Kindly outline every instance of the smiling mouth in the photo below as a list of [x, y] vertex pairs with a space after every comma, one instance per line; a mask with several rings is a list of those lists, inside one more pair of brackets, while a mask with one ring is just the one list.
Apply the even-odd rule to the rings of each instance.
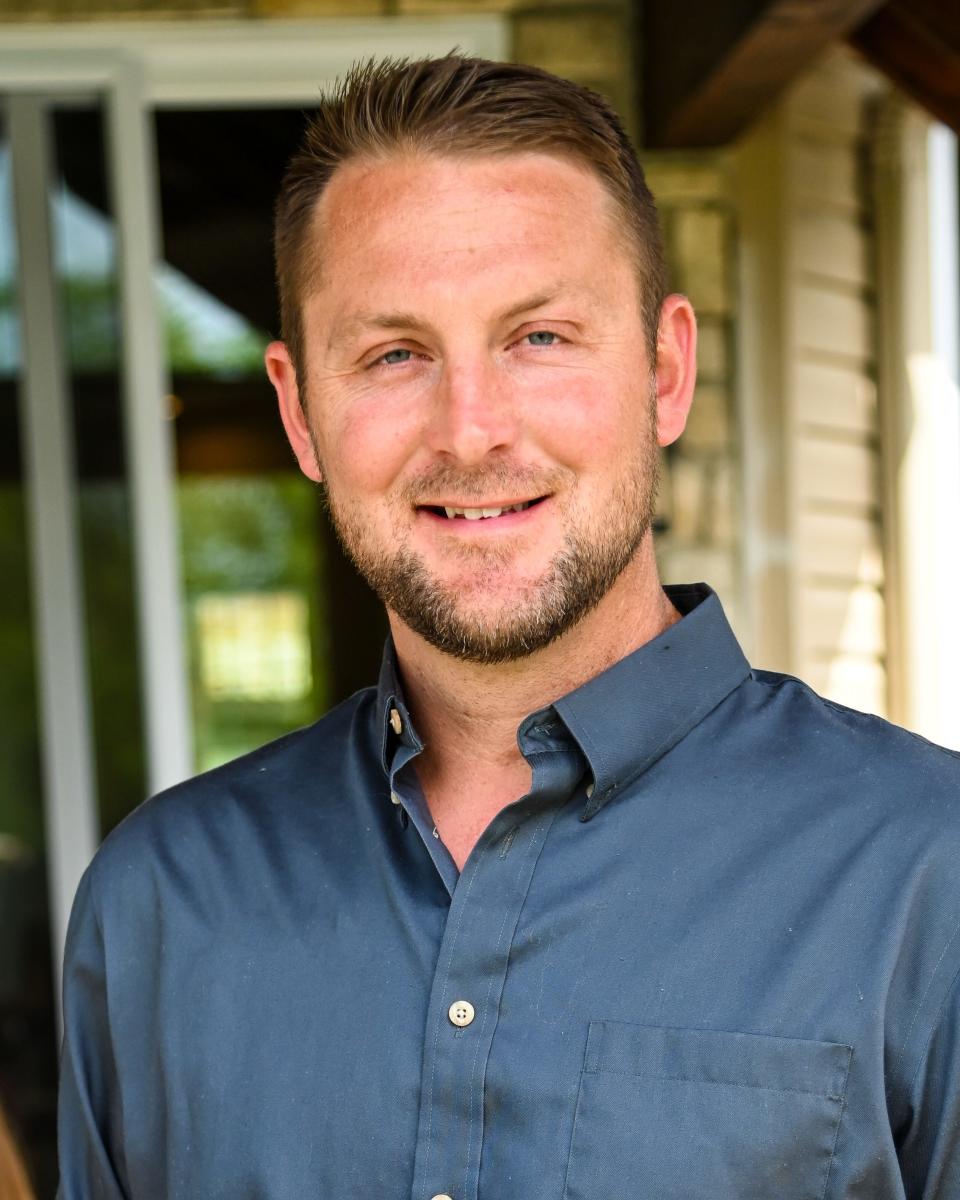
[[507, 513], [522, 512], [541, 503], [548, 497], [542, 496], [531, 500], [523, 501], [509, 506], [497, 507], [488, 506], [480, 507], [422, 506], [422, 510], [429, 512], [437, 516], [452, 520], [462, 519], [475, 521], [499, 517]]

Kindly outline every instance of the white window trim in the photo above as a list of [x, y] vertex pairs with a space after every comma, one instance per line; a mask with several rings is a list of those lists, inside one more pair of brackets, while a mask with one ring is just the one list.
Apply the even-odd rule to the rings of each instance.
[[22, 56], [38, 55], [33, 68], [39, 85], [44, 87], [59, 64], [68, 70], [82, 54], [116, 55], [136, 67], [147, 106], [217, 106], [310, 105], [316, 101], [320, 87], [343, 73], [352, 63], [375, 55], [410, 56], [441, 55], [455, 49], [493, 59], [506, 58], [509, 47], [508, 26], [504, 16], [485, 15], [448, 18], [413, 17], [353, 19], [151, 22], [124, 23], [30, 24], [4, 27], [0, 74], [6, 82], [8, 68], [18, 72], [22, 86], [28, 84], [30, 71]]

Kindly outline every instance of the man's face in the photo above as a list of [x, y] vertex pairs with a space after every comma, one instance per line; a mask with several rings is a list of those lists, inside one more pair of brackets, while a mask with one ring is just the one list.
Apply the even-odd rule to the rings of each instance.
[[545, 646], [595, 607], [630, 563], [648, 532], [654, 499], [657, 457], [655, 390], [638, 300], [636, 269], [609, 197], [592, 173], [552, 155], [517, 154], [460, 160], [423, 156], [350, 163], [337, 170], [320, 203], [314, 234], [320, 239], [321, 279], [304, 304], [306, 407], [310, 444], [298, 447], [302, 467], [325, 483], [332, 519], [349, 555], [389, 609], [430, 643], [455, 656], [477, 662], [512, 661]]

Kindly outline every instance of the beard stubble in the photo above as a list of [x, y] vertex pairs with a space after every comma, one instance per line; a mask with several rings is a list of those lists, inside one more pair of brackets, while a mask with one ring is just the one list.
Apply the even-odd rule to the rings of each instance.
[[[320, 490], [335, 533], [348, 557], [379, 599], [415, 632], [440, 651], [460, 660], [486, 665], [517, 661], [551, 644], [595, 609], [636, 555], [652, 523], [659, 478], [659, 454], [652, 428], [643, 448], [618, 481], [608, 510], [572, 523], [546, 571], [514, 597], [492, 619], [468, 610], [469, 596], [432, 576], [421, 556], [405, 545], [393, 550], [373, 544], [362, 521], [338, 502], [325, 484]], [[403, 499], [415, 507], [418, 496], [444, 494], [481, 497], [492, 494], [548, 495], [569, 472], [532, 476], [530, 472], [502, 463], [467, 475], [444, 466], [406, 486]], [[472, 544], [459, 548], [472, 573], [471, 584], [476, 591], [510, 566], [512, 548]]]

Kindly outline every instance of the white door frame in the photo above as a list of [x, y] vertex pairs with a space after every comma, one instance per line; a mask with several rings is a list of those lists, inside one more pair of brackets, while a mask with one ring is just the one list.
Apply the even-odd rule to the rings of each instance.
[[19, 408], [31, 571], [47, 870], [54, 963], [58, 966], [72, 895], [96, 843], [95, 770], [91, 728], [82, 577], [79, 550], [72, 414], [63, 353], [59, 299], [53, 263], [48, 205], [51, 152], [48, 120], [42, 100], [22, 93], [11, 97], [5, 107], [11, 152], [23, 371], [19, 389]]

